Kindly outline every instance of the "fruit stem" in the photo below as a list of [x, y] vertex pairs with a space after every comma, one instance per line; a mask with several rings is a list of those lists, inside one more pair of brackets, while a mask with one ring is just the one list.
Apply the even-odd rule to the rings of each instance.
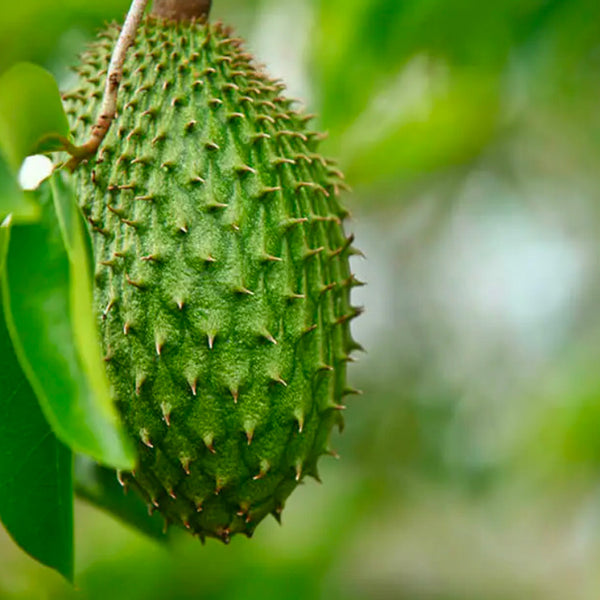
[[123, 74], [123, 67], [128, 49], [134, 42], [136, 33], [149, 0], [132, 0], [131, 5], [112, 54], [107, 74], [104, 94], [99, 116], [92, 130], [90, 139], [82, 145], [71, 149], [72, 158], [67, 162], [66, 167], [72, 171], [84, 160], [94, 155], [108, 132], [116, 113], [118, 92]]
[[165, 19], [176, 20], [181, 20], [202, 19], [208, 17], [211, 8], [212, 0], [154, 0], [152, 12], [152, 16]]

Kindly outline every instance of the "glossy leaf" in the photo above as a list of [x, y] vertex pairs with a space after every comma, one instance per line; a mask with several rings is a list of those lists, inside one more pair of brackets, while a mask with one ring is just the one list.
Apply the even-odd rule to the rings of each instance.
[[[133, 453], [120, 425], [109, 392], [93, 320], [89, 272], [84, 237], [74, 200], [58, 173], [43, 183], [37, 194], [44, 214], [38, 224], [14, 226], [4, 274], [4, 299], [9, 329], [20, 362], [39, 400], [44, 413], [57, 436], [75, 451], [86, 454], [107, 465], [123, 469], [133, 469]], [[61, 215], [60, 225], [54, 205]], [[63, 233], [67, 241], [67, 253], [63, 239]]]
[[87, 270], [88, 288], [91, 292], [92, 286], [92, 275], [94, 268], [93, 249], [91, 236], [83, 214], [77, 204], [76, 198], [67, 174], [63, 171], [55, 171], [49, 182], [52, 190], [54, 205], [66, 250], [71, 262], [76, 263], [83, 260], [82, 269]]
[[99, 508], [107, 511], [125, 523], [132, 526], [148, 536], [161, 541], [167, 541], [168, 537], [164, 530], [164, 519], [157, 513], [149, 514], [148, 509], [141, 497], [131, 491], [125, 491], [118, 481], [115, 471], [101, 466], [87, 457], [79, 455], [75, 459], [75, 490], [78, 496]]
[[57, 84], [52, 75], [44, 69], [31, 63], [18, 63], [0, 76], [0, 146], [3, 150], [11, 167], [15, 170], [19, 168], [24, 158], [28, 155], [62, 149], [65, 145], [60, 141], [69, 137], [69, 126], [63, 107]]
[[[72, 580], [73, 574], [73, 504], [72, 459], [71, 452], [56, 438], [41, 411], [34, 393], [16, 358], [6, 326], [2, 309], [0, 304], [0, 405], [0, 483], [2, 491], [0, 495], [0, 519], [15, 542], [34, 558]], [[8, 227], [0, 227], [0, 268], [2, 263], [2, 255], [8, 245]]]
[[[90, 237], [66, 174], [57, 170], [49, 180], [57, 218], [70, 265], [70, 287], [71, 317], [76, 344], [83, 370], [94, 392], [98, 407], [111, 422], [116, 423], [117, 417], [113, 407], [98, 336], [93, 308], [92, 277], [93, 256]], [[125, 453], [130, 455], [133, 461], [133, 456], [125, 447]]]
[[8, 248], [10, 233], [10, 222], [9, 221], [0, 224], [0, 274], [4, 267], [6, 261], [6, 257], [8, 252]]
[[13, 221], [29, 220], [33, 220], [40, 214], [37, 205], [27, 195], [23, 193], [2, 154], [0, 152], [0, 224], [7, 215], [11, 214]]

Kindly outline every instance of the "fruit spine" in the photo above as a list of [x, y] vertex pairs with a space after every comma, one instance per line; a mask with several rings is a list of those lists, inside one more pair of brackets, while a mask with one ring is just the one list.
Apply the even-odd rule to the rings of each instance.
[[[116, 118], [97, 156], [78, 169], [81, 204], [92, 229], [96, 264], [95, 297], [107, 368], [118, 406], [130, 434], [139, 441], [139, 463], [133, 474], [122, 474], [123, 484], [134, 486], [169, 523], [180, 524], [201, 537], [214, 536], [226, 541], [237, 531], [249, 535], [269, 512], [278, 517], [288, 496], [305, 474], [317, 477], [317, 458], [330, 451], [328, 441], [333, 425], [342, 426], [342, 397], [354, 391], [346, 386], [346, 364], [357, 345], [351, 337], [349, 322], [360, 312], [350, 304], [350, 289], [359, 284], [348, 268], [353, 238], [345, 236], [342, 221], [348, 214], [337, 201], [344, 179], [333, 163], [316, 153], [322, 136], [306, 128], [311, 116], [292, 109], [281, 84], [266, 77], [228, 28], [197, 22], [172, 22], [146, 18], [125, 63]], [[102, 84], [119, 27], [113, 26], [83, 55], [78, 88], [64, 96], [76, 139], [87, 138], [102, 96]]]

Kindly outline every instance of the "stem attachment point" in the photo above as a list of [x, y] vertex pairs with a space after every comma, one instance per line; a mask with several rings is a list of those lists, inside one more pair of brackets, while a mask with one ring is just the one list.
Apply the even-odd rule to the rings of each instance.
[[212, 0], [154, 0], [151, 15], [158, 18], [173, 20], [188, 20], [197, 19], [199, 20], [207, 18], [211, 8]]

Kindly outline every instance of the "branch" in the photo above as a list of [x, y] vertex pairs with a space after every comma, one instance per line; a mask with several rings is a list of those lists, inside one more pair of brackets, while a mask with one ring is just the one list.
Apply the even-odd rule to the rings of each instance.
[[144, 13], [148, 0], [133, 0], [111, 57], [107, 75], [102, 105], [98, 119], [93, 127], [90, 139], [82, 145], [72, 149], [72, 157], [65, 166], [72, 171], [84, 160], [94, 155], [104, 139], [115, 117], [117, 105], [117, 96], [123, 73], [123, 68], [127, 51], [134, 41], [136, 33]]

